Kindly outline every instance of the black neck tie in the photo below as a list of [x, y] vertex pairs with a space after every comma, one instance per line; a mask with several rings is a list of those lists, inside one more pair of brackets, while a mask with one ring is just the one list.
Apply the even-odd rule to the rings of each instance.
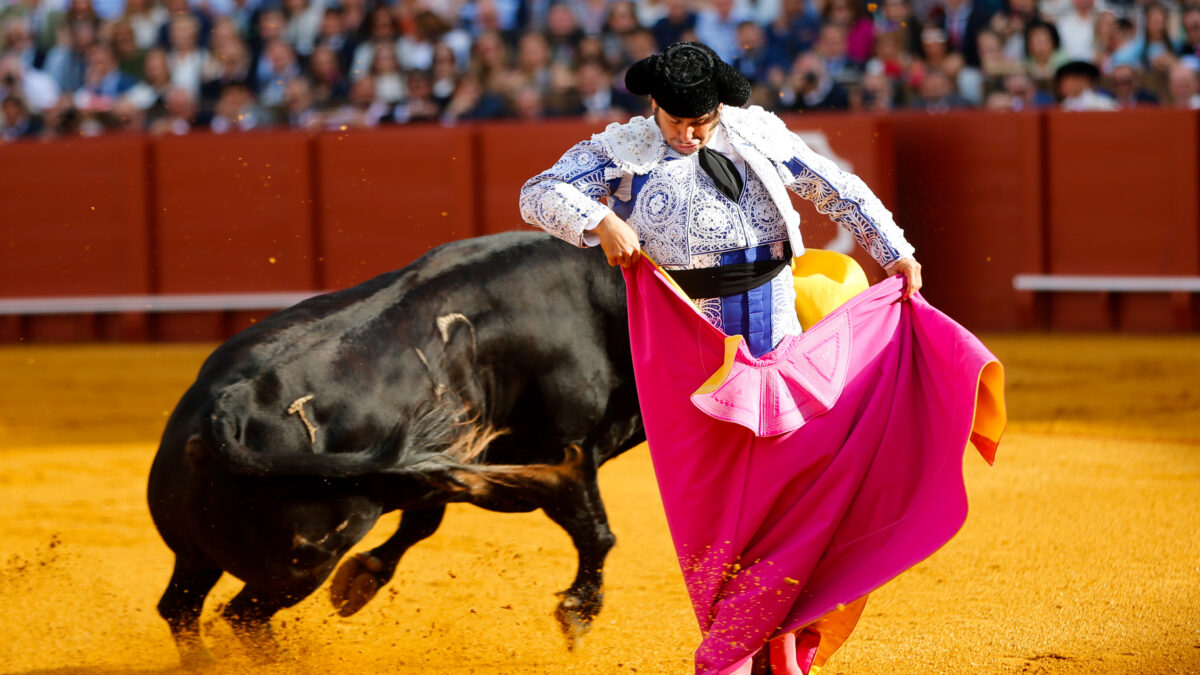
[[733, 161], [721, 153], [703, 146], [699, 151], [698, 161], [703, 170], [711, 177], [715, 185], [733, 202], [738, 202], [744, 186], [743, 180]]

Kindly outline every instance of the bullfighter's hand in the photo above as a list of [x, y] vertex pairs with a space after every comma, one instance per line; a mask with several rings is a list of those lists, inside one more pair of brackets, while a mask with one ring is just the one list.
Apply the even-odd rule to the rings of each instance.
[[884, 269], [888, 275], [903, 274], [905, 278], [906, 282], [900, 301], [907, 300], [922, 287], [921, 266], [914, 258], [903, 258], [894, 262]]
[[610, 212], [596, 227], [594, 231], [597, 236], [611, 266], [617, 266], [628, 267], [634, 263], [640, 254], [640, 245], [636, 233], [624, 220]]

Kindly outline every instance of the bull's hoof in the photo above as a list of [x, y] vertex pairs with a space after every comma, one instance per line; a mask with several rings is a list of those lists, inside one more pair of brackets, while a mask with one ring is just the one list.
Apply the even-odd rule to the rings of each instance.
[[555, 615], [565, 638], [568, 651], [574, 651], [579, 644], [583, 636], [590, 630], [595, 613], [586, 610], [583, 602], [576, 596], [565, 594], [563, 599], [556, 608]]
[[351, 616], [360, 610], [374, 597], [383, 583], [376, 574], [382, 570], [382, 564], [379, 559], [364, 553], [358, 553], [344, 560], [331, 581], [331, 601], [338, 614], [344, 617]]
[[192, 646], [185, 649], [180, 647], [180, 655], [181, 667], [186, 670], [200, 670], [208, 667], [216, 663], [217, 659], [207, 647], [202, 645]]

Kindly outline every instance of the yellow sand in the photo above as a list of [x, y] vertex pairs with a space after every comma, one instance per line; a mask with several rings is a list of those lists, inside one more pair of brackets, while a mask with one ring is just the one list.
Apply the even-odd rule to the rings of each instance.
[[[984, 338], [1006, 364], [1011, 425], [991, 470], [976, 455], [965, 458], [972, 513], [962, 533], [944, 549], [872, 596], [858, 629], [824, 673], [1195, 673], [1200, 664], [1200, 337], [1163, 338], [1008, 336]], [[177, 659], [165, 625], [153, 608], [170, 575], [171, 556], [151, 525], [144, 498], [145, 479], [164, 420], [211, 346], [10, 346], [0, 352], [0, 672], [160, 672], [173, 670]], [[567, 653], [550, 612], [574, 573], [574, 552], [566, 535], [541, 514], [506, 515], [452, 506], [440, 531], [408, 553], [395, 580], [359, 615], [346, 619], [333, 616], [325, 588], [276, 619], [293, 658], [265, 669], [248, 664], [213, 608], [238, 590], [236, 579], [222, 579], [204, 612], [208, 640], [222, 660], [217, 673], [687, 673], [698, 633], [671, 550], [646, 451], [637, 449], [603, 467], [601, 485], [618, 542], [607, 567], [606, 607], [576, 654]], [[372, 533], [367, 544], [384, 539], [398, 521], [392, 513]]]

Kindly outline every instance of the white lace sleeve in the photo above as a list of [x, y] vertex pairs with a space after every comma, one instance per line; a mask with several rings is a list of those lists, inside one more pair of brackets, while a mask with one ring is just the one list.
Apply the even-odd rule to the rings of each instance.
[[574, 245], [583, 247], [593, 244], [584, 239], [584, 229], [600, 220], [609, 209], [598, 200], [611, 196], [614, 163], [601, 144], [592, 139], [577, 144], [566, 153], [548, 170], [529, 180], [521, 189], [519, 204], [522, 217], [526, 222], [542, 229]]
[[852, 234], [860, 245], [884, 268], [899, 259], [913, 256], [915, 249], [905, 238], [902, 230], [896, 225], [891, 214], [862, 180], [856, 175], [843, 171], [831, 160], [813, 151], [796, 134], [789, 134], [794, 139], [793, 158], [784, 163], [793, 176], [787, 187], [814, 204], [819, 212], [828, 216]]

